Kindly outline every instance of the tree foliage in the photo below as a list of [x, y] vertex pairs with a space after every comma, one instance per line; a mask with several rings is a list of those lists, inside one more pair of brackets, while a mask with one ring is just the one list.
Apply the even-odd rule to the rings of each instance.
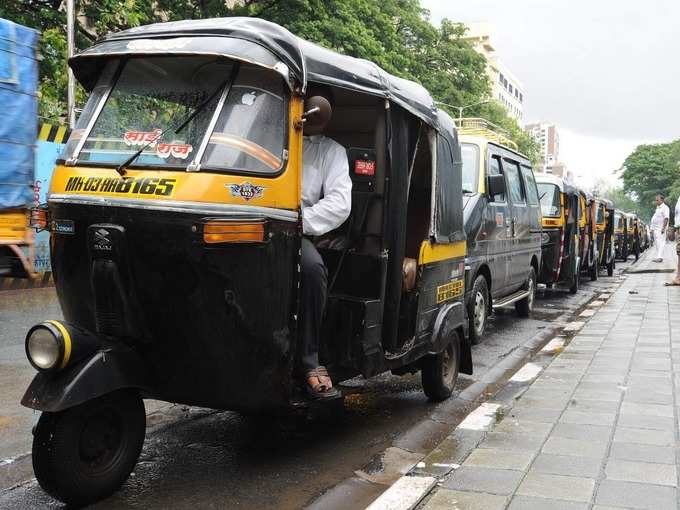
[[638, 146], [627, 158], [624, 163], [623, 179], [625, 192], [636, 197], [643, 217], [651, 217], [655, 208], [655, 195], [660, 192], [667, 196], [666, 201], [672, 207], [680, 194], [680, 139], [670, 143]]
[[[216, 0], [76, 0], [78, 12], [76, 46], [82, 50], [103, 34], [154, 22], [240, 15], [260, 17], [278, 23], [303, 38], [345, 54], [371, 60], [395, 75], [419, 82], [428, 89], [436, 100], [453, 105], [467, 105], [486, 100], [487, 104], [468, 110], [465, 114], [482, 116], [506, 129], [519, 145], [521, 151], [536, 161], [539, 151], [533, 141], [491, 96], [485, 61], [462, 37], [466, 30], [464, 25], [445, 19], [438, 28], [430, 23], [428, 11], [422, 8], [418, 0], [258, 0], [235, 2]], [[48, 118], [65, 117], [66, 78], [65, 65], [66, 46], [65, 29], [66, 20], [61, 0], [5, 0], [0, 6], [0, 16], [41, 30], [40, 99], [40, 114]]]

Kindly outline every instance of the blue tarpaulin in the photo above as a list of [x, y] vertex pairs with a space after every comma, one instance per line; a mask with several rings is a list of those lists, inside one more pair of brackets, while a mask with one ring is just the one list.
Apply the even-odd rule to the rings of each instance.
[[39, 34], [33, 30], [0, 18], [0, 115], [2, 119], [0, 123], [0, 208], [26, 207], [30, 206], [33, 196], [36, 133], [37, 127], [37, 98], [36, 94], [38, 75], [36, 50]]

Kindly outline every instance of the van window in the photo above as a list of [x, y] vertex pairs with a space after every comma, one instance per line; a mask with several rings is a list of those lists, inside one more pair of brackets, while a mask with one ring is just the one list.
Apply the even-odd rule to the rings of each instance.
[[524, 182], [527, 193], [528, 203], [531, 205], [538, 205], [539, 203], [538, 196], [535, 179], [532, 169], [529, 167], [522, 165], [521, 170], [524, 178]]
[[[494, 156], [489, 159], [489, 164], [488, 175], [502, 175], [501, 167], [500, 163], [500, 159], [498, 156]], [[504, 193], [500, 193], [490, 198], [492, 202], [505, 202], [506, 198]]]
[[521, 178], [519, 172], [519, 166], [516, 162], [506, 159], [504, 160], [504, 168], [508, 185], [508, 190], [512, 203], [519, 204], [525, 203], [524, 191], [521, 182]]
[[542, 211], [542, 215], [548, 217], [560, 217], [560, 190], [556, 185], [549, 183], [538, 183], [538, 189]]
[[461, 144], [462, 168], [462, 188], [463, 192], [476, 193], [478, 190], [478, 184], [479, 180], [478, 176], [479, 162], [479, 147], [476, 145], [468, 143]]

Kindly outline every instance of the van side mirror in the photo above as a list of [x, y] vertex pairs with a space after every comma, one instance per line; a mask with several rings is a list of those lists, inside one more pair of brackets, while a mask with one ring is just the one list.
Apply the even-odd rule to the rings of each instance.
[[487, 176], [487, 188], [489, 196], [493, 197], [500, 194], [504, 194], [506, 191], [506, 184], [504, 176], [499, 174], [495, 174]]

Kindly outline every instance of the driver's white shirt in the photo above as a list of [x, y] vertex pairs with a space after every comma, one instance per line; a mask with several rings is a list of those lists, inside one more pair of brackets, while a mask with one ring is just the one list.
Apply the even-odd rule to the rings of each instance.
[[319, 236], [338, 228], [349, 216], [351, 209], [351, 197], [352, 183], [349, 173], [347, 154], [343, 146], [331, 139], [322, 135], [305, 136], [303, 140], [303, 168], [302, 193], [303, 234], [313, 236]]

